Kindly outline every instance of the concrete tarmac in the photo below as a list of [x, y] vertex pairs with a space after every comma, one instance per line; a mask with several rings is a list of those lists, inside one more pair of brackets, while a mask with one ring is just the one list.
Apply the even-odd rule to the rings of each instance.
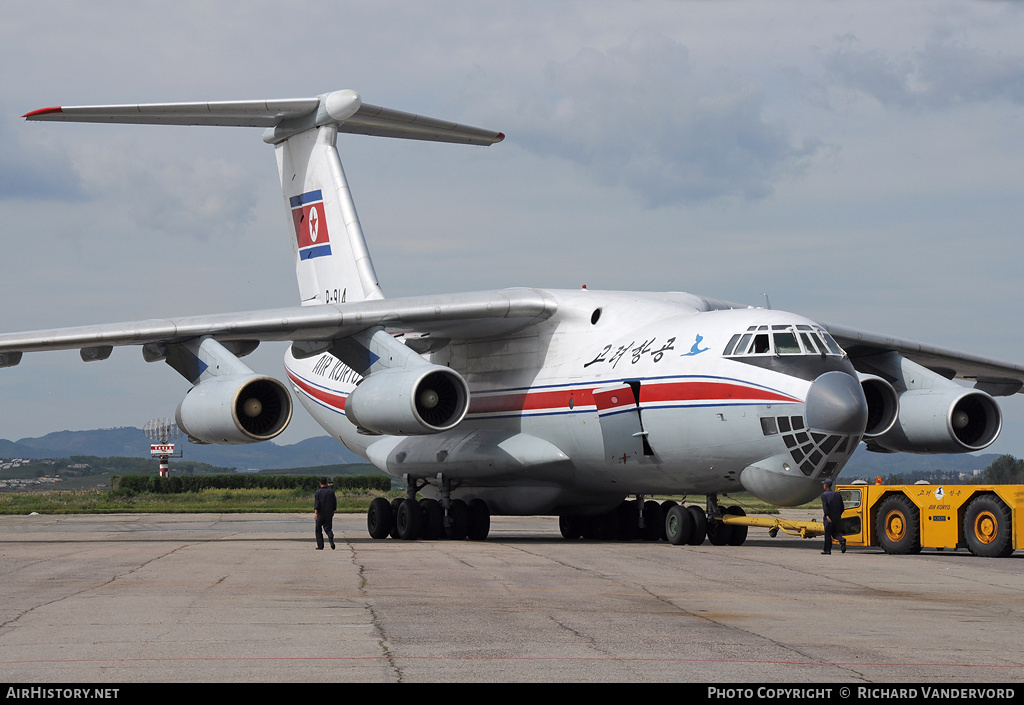
[[[564, 541], [552, 517], [494, 517], [487, 542], [371, 540], [362, 515], [338, 515], [335, 522], [337, 550], [315, 551], [312, 512], [307, 515], [101, 515], [0, 516], [0, 681], [14, 683], [273, 682], [673, 682], [721, 684], [822, 683], [1020, 683], [1024, 678], [1024, 552], [1005, 559], [980, 559], [962, 551], [926, 551], [916, 556], [887, 556], [878, 549], [851, 548], [845, 555], [820, 556], [821, 542], [754, 530], [742, 547], [675, 547], [665, 543]], [[816, 513], [793, 511], [792, 518], [815, 519]]]

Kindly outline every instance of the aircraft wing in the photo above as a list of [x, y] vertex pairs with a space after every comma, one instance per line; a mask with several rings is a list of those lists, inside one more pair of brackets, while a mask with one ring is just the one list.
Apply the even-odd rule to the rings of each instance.
[[822, 324], [850, 356], [855, 368], [859, 370], [858, 359], [887, 352], [895, 352], [949, 379], [958, 378], [975, 381], [975, 387], [994, 396], [1008, 396], [1022, 391], [1024, 387], [1024, 366], [999, 361], [954, 350], [832, 324]]
[[469, 126], [364, 103], [354, 91], [346, 90], [311, 98], [264, 100], [48, 107], [30, 112], [23, 116], [26, 120], [169, 125], [243, 126], [269, 128], [264, 140], [276, 142], [293, 133], [332, 118], [338, 120], [338, 132], [397, 138], [479, 145], [490, 145], [504, 140], [504, 133]]
[[146, 359], [162, 359], [159, 347], [207, 336], [224, 343], [234, 343], [236, 350], [250, 352], [259, 341], [293, 341], [298, 353], [312, 354], [331, 348], [331, 343], [375, 326], [382, 326], [394, 333], [416, 332], [420, 337], [417, 341], [485, 338], [510, 333], [550, 317], [558, 307], [552, 297], [542, 290], [523, 288], [474, 293], [372, 300], [355, 303], [310, 306], [63, 328], [0, 335], [0, 368], [18, 364], [25, 352], [78, 349], [85, 361], [105, 359], [113, 347], [131, 345], [156, 346]]

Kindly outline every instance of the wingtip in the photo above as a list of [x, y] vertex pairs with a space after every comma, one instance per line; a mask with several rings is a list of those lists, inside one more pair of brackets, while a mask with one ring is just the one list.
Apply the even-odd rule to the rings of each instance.
[[25, 114], [22, 117], [26, 119], [36, 119], [42, 116], [62, 112], [62, 107], [58, 106], [51, 107], [35, 110]]

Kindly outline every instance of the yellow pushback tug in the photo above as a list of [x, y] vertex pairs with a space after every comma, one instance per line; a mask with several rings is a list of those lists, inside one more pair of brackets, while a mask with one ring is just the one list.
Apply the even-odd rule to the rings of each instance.
[[[1024, 529], [1020, 510], [1024, 502], [1024, 485], [942, 485], [920, 484], [910, 485], [852, 484], [837, 486], [846, 506], [841, 527], [849, 546], [881, 546], [887, 554], [917, 554], [922, 548], [951, 549], [966, 547], [974, 555], [986, 557], [1003, 557], [1011, 555], [1016, 548], [1024, 548]], [[767, 527], [773, 536], [780, 530], [806, 538], [823, 535], [824, 528], [821, 522], [804, 522], [770, 518], [724, 515], [722, 520], [725, 524]]]

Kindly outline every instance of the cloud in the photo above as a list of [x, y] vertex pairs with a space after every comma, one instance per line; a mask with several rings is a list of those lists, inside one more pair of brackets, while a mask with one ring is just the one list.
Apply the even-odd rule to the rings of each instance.
[[798, 140], [784, 123], [767, 119], [762, 91], [729, 74], [696, 72], [686, 47], [667, 37], [654, 33], [643, 33], [605, 51], [587, 47], [567, 61], [548, 63], [541, 85], [517, 112], [522, 123], [515, 127], [516, 142], [532, 153], [558, 156], [585, 168], [602, 183], [627, 186], [651, 207], [706, 201], [727, 197], [758, 199], [772, 194], [775, 182], [795, 176], [821, 146], [816, 139]]
[[76, 170], [87, 185], [84, 189], [93, 200], [104, 203], [134, 230], [150, 229], [158, 232], [191, 236], [203, 240], [215, 236], [232, 235], [244, 232], [252, 220], [258, 191], [256, 184], [261, 175], [248, 173], [245, 165], [231, 163], [218, 155], [206, 156], [190, 146], [172, 154], [158, 144], [151, 144], [127, 131], [117, 135], [104, 135], [105, 139], [76, 145], [72, 159]]
[[870, 95], [884, 105], [913, 110], [949, 108], [953, 106], [1003, 100], [1013, 103], [1024, 103], [1024, 56], [993, 53], [967, 46], [950, 38], [934, 36], [921, 49], [899, 58], [892, 58], [876, 50], [857, 50], [857, 40], [849, 37], [844, 39], [844, 46], [825, 58], [826, 70], [831, 77], [848, 88]]
[[85, 139], [59, 141], [63, 133], [69, 131], [69, 125], [0, 123], [0, 200], [106, 204], [107, 211], [130, 220], [136, 230], [140, 225], [162, 232], [191, 234], [202, 239], [210, 235], [243, 232], [251, 223], [256, 205], [256, 183], [263, 174], [253, 173], [247, 164], [232, 163], [218, 155], [198, 157], [193, 149], [172, 154], [159, 143], [151, 144], [129, 132], [119, 134], [95, 130]]
[[[1, 120], [0, 125], [0, 144], [4, 145], [0, 152], [0, 200], [13, 199], [40, 200], [63, 200], [78, 201], [84, 199], [82, 184], [66, 153], [40, 140], [33, 139], [31, 132], [9, 120]], [[0, 104], [0, 115], [10, 115], [11, 111]]]

